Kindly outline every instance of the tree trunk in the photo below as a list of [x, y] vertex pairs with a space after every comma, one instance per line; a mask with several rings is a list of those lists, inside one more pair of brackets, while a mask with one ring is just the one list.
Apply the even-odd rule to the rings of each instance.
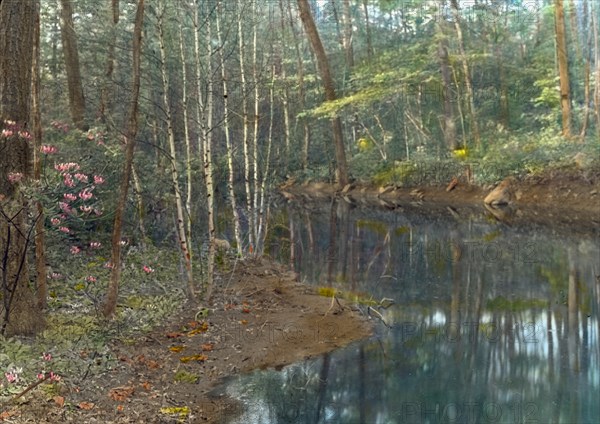
[[253, 253], [256, 242], [254, 238], [254, 224], [252, 206], [251, 169], [250, 150], [248, 138], [249, 138], [249, 126], [250, 124], [248, 116], [247, 95], [247, 84], [246, 79], [244, 54], [245, 48], [244, 43], [242, 23], [244, 20], [242, 7], [240, 3], [238, 9], [238, 40], [241, 90], [242, 97], [243, 131], [243, 136], [242, 140], [244, 160], [244, 179], [246, 194], [246, 206], [249, 223], [248, 239], [249, 237], [249, 252]]
[[[440, 65], [440, 71], [442, 79], [442, 85], [444, 104], [444, 121], [443, 132], [446, 145], [449, 150], [455, 150], [457, 146], [456, 139], [456, 133], [452, 102], [453, 97], [448, 49], [448, 40], [443, 36], [438, 43], [438, 57]], [[443, 28], [440, 28], [440, 32], [442, 32]]]
[[213, 87], [212, 56], [212, 30], [210, 16], [208, 16], [206, 23], [207, 69], [208, 67], [207, 90], [206, 121], [203, 138], [204, 142], [203, 166], [207, 197], [207, 218], [209, 242], [208, 260], [207, 285], [206, 293], [204, 300], [209, 303], [211, 302], [214, 283], [214, 271], [216, 247], [215, 208], [215, 195], [212, 152], [213, 142], [212, 137], [213, 131], [214, 95]]
[[[287, 7], [289, 23], [294, 41], [294, 45], [296, 53], [297, 62], [298, 96], [299, 106], [300, 110], [305, 110], [306, 106], [306, 91], [304, 81], [304, 67], [298, 34], [297, 34], [291, 10], [291, 2], [288, 1], [288, 9]], [[302, 118], [303, 128], [302, 156], [301, 161], [303, 170], [306, 171], [308, 169], [310, 142], [310, 128], [307, 118]]]
[[354, 67], [353, 39], [353, 33], [351, 15], [350, 4], [350, 0], [342, 0], [343, 12], [343, 22], [344, 26], [343, 35], [343, 43], [345, 55], [346, 65], [349, 70]]
[[[36, 7], [33, 64], [32, 65], [32, 81], [31, 88], [32, 104], [31, 118], [32, 122], [34, 147], [33, 153], [34, 159], [34, 180], [39, 181], [41, 177], [42, 164], [41, 151], [42, 139], [43, 135], [42, 130], [40, 100], [41, 87], [40, 68], [40, 13], [39, 4]], [[36, 285], [37, 305], [40, 310], [44, 310], [47, 305], [47, 281], [46, 258], [45, 242], [44, 211], [41, 201], [36, 201], [37, 217], [35, 224], [35, 253]]]
[[363, 9], [365, 17], [366, 40], [367, 46], [367, 56], [369, 63], [373, 57], [373, 53], [372, 40], [371, 31], [369, 19], [368, 6], [368, 0], [362, 0]]
[[125, 140], [126, 144], [125, 159], [121, 179], [118, 203], [115, 212], [111, 245], [111, 261], [112, 267], [106, 300], [103, 307], [104, 316], [111, 317], [115, 314], [121, 271], [121, 248], [122, 222], [128, 195], [129, 183], [131, 177], [136, 135], [138, 130], [138, 115], [140, 86], [141, 52], [142, 31], [144, 15], [144, 0], [138, 0], [133, 36], [132, 57], [132, 91]]
[[591, 27], [593, 28], [594, 46], [594, 52], [595, 57], [594, 61], [596, 65], [596, 70], [594, 96], [594, 103], [596, 122], [596, 129], [599, 139], [600, 137], [600, 45], [598, 33], [598, 27], [600, 24], [598, 21], [598, 3], [593, 3], [593, 10], [591, 22]]
[[12, 136], [0, 136], [0, 278], [2, 301], [0, 308], [0, 334], [5, 335], [35, 333], [43, 324], [30, 287], [27, 263], [27, 251], [32, 229], [26, 228], [27, 208], [26, 201], [20, 190], [20, 179], [28, 179], [31, 175], [31, 147], [26, 126], [30, 118], [31, 83], [36, 9], [36, 2], [32, 0], [9, 1], [3, 0], [0, 4], [0, 73], [0, 128], [15, 132]]
[[466, 54], [460, 21], [460, 14], [457, 0], [451, 0], [454, 18], [454, 24], [457, 36], [457, 40], [463, 69], [465, 84], [467, 98], [468, 110], [471, 126], [471, 133], [476, 146], [480, 146], [480, 136], [477, 113], [474, 103], [474, 95], [468, 60]]
[[113, 77], [115, 63], [116, 28], [119, 21], [119, 0], [111, 0], [111, 28], [110, 41], [107, 47], [108, 51], [106, 63], [105, 79], [104, 80], [100, 99], [99, 114], [101, 121], [106, 124], [113, 121], [112, 111]]
[[192, 268], [192, 261], [190, 243], [187, 237], [185, 221], [190, 217], [185, 213], [183, 199], [179, 183], [179, 173], [177, 167], [177, 152], [175, 138], [175, 132], [172, 108], [169, 101], [170, 83], [167, 70], [167, 55], [166, 50], [163, 17], [166, 9], [162, 4], [160, 8], [158, 19], [159, 43], [160, 56], [161, 62], [160, 69], [162, 81], [163, 103], [167, 129], [167, 135], [170, 155], [171, 181], [175, 198], [177, 218], [176, 223], [176, 229], [179, 241], [180, 249], [185, 266], [188, 297], [191, 302], [195, 302], [196, 300]]
[[[240, 257], [243, 254], [239, 212], [237, 208], [237, 202], [234, 188], [235, 174], [234, 163], [233, 159], [234, 153], [230, 134], [229, 113], [229, 106], [227, 76], [225, 66], [225, 60], [223, 48], [223, 44], [220, 18], [221, 16], [221, 4], [219, 1], [218, 6], [216, 23], [217, 27], [217, 35], [219, 47], [219, 57], [221, 72], [223, 95], [223, 110], [224, 108], [223, 124], [226, 146], [226, 152], [228, 168], [228, 174], [227, 189], [234, 219], [234, 233], [237, 246], [237, 252]], [[197, 65], [198, 81], [200, 77], [199, 51], [196, 56], [198, 61]]]
[[[330, 70], [329, 62], [320, 38], [310, 10], [308, 0], [297, 0], [301, 19], [310, 42], [317, 59], [318, 67], [327, 101], [333, 101], [337, 99], [334, 86], [334, 82]], [[336, 163], [336, 170], [337, 184], [341, 188], [347, 185], [349, 180], [341, 122], [340, 117], [332, 119], [332, 126], [335, 149]]]
[[70, 109], [73, 122], [76, 127], [81, 130], [85, 130], [85, 103], [80, 69], [76, 34], [74, 29], [72, 5], [70, 0], [61, 0], [61, 31], [66, 70]]
[[563, 0], [555, 0], [555, 27], [558, 68], [560, 84], [560, 94], [562, 118], [562, 135], [565, 137], [571, 137], [571, 99], [568, 62], [567, 45], [565, 30], [565, 25], [563, 4]]

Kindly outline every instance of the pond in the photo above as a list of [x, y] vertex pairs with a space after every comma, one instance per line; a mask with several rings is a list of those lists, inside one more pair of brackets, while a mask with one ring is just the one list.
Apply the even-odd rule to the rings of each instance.
[[230, 380], [222, 390], [243, 402], [247, 411], [229, 422], [233, 423], [600, 423], [600, 245], [597, 229], [579, 233], [564, 229], [515, 227], [501, 223], [482, 208], [446, 209], [425, 213], [418, 208], [390, 211], [357, 207], [341, 201], [329, 204], [293, 205], [281, 210], [270, 225], [274, 236], [269, 246], [271, 255], [293, 267], [307, 283], [338, 288], [342, 297], [359, 299], [358, 308], [367, 311], [367, 299], [394, 299], [393, 306], [376, 308], [383, 320], [371, 312], [377, 328], [375, 336], [329, 354], [277, 370], [259, 371]]

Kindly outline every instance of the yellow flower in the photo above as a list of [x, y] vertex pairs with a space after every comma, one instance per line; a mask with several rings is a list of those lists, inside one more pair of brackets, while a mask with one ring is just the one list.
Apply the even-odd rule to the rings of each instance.
[[453, 155], [454, 154], [456, 158], [461, 159], [465, 159], [468, 155], [469, 153], [467, 148], [463, 148], [461, 149], [457, 149], [453, 151]]

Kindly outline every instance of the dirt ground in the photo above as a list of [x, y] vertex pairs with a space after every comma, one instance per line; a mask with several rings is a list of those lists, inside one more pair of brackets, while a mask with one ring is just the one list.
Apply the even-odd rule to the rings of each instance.
[[176, 316], [167, 326], [148, 334], [132, 346], [114, 345], [110, 349], [118, 359], [118, 365], [105, 374], [88, 376], [78, 387], [64, 387], [59, 396], [51, 401], [35, 390], [24, 396], [20, 405], [0, 408], [0, 420], [9, 423], [167, 423], [175, 422], [219, 423], [241, 412], [241, 406], [229, 399], [218, 397], [210, 393], [224, 377], [267, 367], [279, 367], [327, 352], [370, 335], [372, 323], [341, 300], [339, 304], [316, 294], [314, 290], [297, 282], [297, 275], [270, 261], [257, 259], [231, 263], [231, 271], [220, 275], [211, 312], [205, 317], [195, 309]]

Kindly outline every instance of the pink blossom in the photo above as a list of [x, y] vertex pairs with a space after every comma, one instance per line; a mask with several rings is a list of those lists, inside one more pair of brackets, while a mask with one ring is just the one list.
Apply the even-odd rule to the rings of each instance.
[[80, 208], [81, 211], [87, 213], [91, 213], [93, 209], [91, 206], [85, 205], [81, 205]]
[[58, 152], [58, 148], [56, 146], [48, 145], [42, 145], [40, 149], [43, 154], [49, 154], [47, 155], [59, 153]]
[[50, 361], [52, 359], [52, 355], [50, 353], [44, 352], [42, 354], [42, 359], [45, 361]]
[[14, 133], [12, 130], [7, 129], [3, 129], [1, 135], [3, 138], [7, 138], [11, 137]]
[[32, 137], [30, 133], [26, 130], [22, 130], [18, 132], [19, 137], [25, 140], [31, 140]]
[[80, 167], [77, 163], [72, 162], [66, 163], [55, 164], [55, 170], [62, 173], [67, 172], [73, 171], [73, 172], [77, 171], [81, 168]]
[[103, 211], [98, 209], [94, 209], [94, 211], [95, 215], [99, 216], [103, 214]]
[[45, 374], [42, 372], [43, 373], [38, 373], [37, 375], [37, 379], [42, 380], [45, 378]]
[[18, 379], [18, 374], [12, 371], [10, 372], [5, 372], [5, 376], [9, 383], [11, 383], [18, 382], [19, 378]]
[[80, 248], [76, 246], [72, 246], [70, 249], [70, 253], [74, 255], [78, 254], [81, 250]]
[[12, 173], [8, 173], [8, 178], [9, 182], [14, 183], [12, 184], [19, 182], [24, 178], [24, 174], [19, 172], [10, 172]]
[[120, 243], [121, 246], [126, 246], [128, 243], [128, 241], [126, 240], [121, 240]]
[[65, 173], [63, 178], [65, 186], [69, 187], [71, 188], [75, 186], [75, 183], [69, 173]]
[[85, 280], [92, 283], [97, 281], [96, 277], [90, 275], [85, 278]]
[[95, 184], [99, 185], [104, 183], [105, 181], [103, 177], [99, 175], [95, 175], [93, 176], [94, 182]]
[[[79, 193], [79, 197], [83, 200], [89, 200], [93, 197], [93, 193], [91, 193], [91, 189], [86, 188]], [[93, 190], [93, 187], [92, 188]]]
[[50, 380], [56, 382], [60, 381], [61, 377], [59, 375], [52, 372], [50, 372]]
[[52, 218], [51, 221], [52, 225], [56, 225], [55, 226], [60, 224], [61, 222], [61, 220], [60, 219], [55, 217], [56, 218]]
[[114, 268], [114, 266], [111, 261], [104, 263], [104, 268], [110, 269]]
[[85, 174], [81, 173], [77, 173], [74, 175], [76, 179], [83, 183], [87, 183], [88, 181], [88, 176]]
[[65, 202], [59, 202], [59, 206], [62, 211], [66, 214], [72, 214], [73, 212], [73, 210], [69, 204]]
[[142, 269], [143, 269], [143, 271], [149, 274], [149, 273], [153, 273], [154, 271], [154, 269], [146, 265], [144, 265]]
[[63, 278], [62, 274], [56, 272], [52, 272], [48, 277], [50, 279], [61, 279]]
[[71, 193], [66, 193], [62, 196], [68, 201], [73, 201], [77, 200], [77, 196]]
[[91, 241], [90, 246], [92, 249], [97, 249], [101, 247], [102, 245], [102, 243], [100, 242], [92, 242]]
[[71, 232], [70, 231], [69, 228], [65, 227], [66, 226], [61, 226], [60, 228], [59, 226], [59, 231], [60, 231], [67, 234]]

